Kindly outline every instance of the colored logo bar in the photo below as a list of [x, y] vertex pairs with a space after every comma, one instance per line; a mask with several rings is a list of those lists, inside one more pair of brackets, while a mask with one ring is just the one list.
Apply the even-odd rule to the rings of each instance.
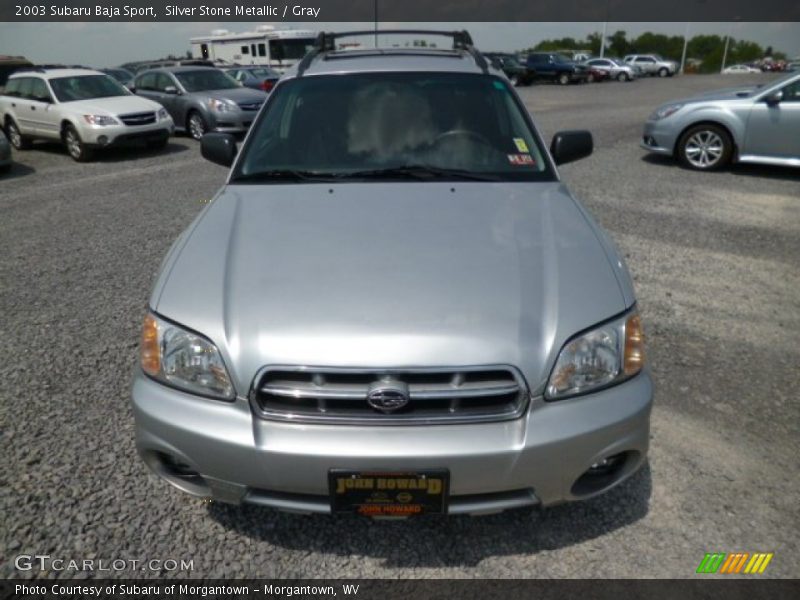
[[699, 574], [712, 574], [716, 573], [725, 574], [759, 574], [763, 573], [775, 554], [773, 553], [706, 553], [696, 571]]

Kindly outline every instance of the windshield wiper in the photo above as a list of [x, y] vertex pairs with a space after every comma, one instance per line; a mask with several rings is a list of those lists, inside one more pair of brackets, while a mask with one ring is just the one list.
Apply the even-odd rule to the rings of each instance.
[[232, 183], [265, 181], [272, 180], [297, 181], [330, 181], [332, 178], [326, 174], [303, 170], [283, 169], [278, 169], [274, 170], [268, 170], [245, 174], [241, 174], [232, 179]]
[[380, 179], [409, 178], [427, 181], [434, 179], [456, 179], [478, 181], [499, 181], [498, 177], [490, 174], [473, 172], [465, 170], [436, 167], [428, 165], [403, 165], [401, 166], [339, 173], [330, 175], [337, 179]]

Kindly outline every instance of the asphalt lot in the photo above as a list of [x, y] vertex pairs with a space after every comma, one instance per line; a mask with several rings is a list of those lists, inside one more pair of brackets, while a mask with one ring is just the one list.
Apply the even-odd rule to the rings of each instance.
[[[167, 247], [223, 183], [226, 171], [200, 159], [198, 144], [184, 137], [173, 138], [166, 152], [119, 151], [86, 165], [75, 164], [59, 146], [47, 145], [13, 156], [19, 163], [0, 182], [0, 514], [0, 576], [75, 576], [67, 573], [16, 572], [12, 560], [19, 554], [44, 554], [67, 559], [194, 559], [194, 570], [180, 576], [354, 577], [692, 577], [705, 552], [775, 552], [765, 577], [798, 577], [800, 410], [796, 393], [800, 355], [800, 170], [743, 166], [719, 173], [694, 173], [662, 158], [650, 158], [637, 147], [643, 121], [656, 104], [692, 93], [770, 77], [700, 76], [566, 87], [543, 85], [520, 90], [547, 139], [558, 129], [588, 128], [595, 134], [595, 155], [561, 169], [565, 180], [620, 245], [634, 277], [648, 335], [650, 361], [657, 387], [649, 465], [622, 486], [595, 500], [540, 511], [522, 510], [489, 517], [373, 522], [358, 518], [286, 515], [259, 508], [202, 504], [154, 478], [135, 454], [129, 395], [131, 373], [136, 363], [140, 323], [154, 276]], [[165, 573], [121, 571], [117, 575], [152, 577]]]

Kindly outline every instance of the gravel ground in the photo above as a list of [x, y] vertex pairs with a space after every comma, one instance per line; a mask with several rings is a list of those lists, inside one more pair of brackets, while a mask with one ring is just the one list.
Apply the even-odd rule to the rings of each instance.
[[[15, 156], [16, 167], [0, 181], [0, 447], [0, 576], [75, 577], [71, 572], [16, 571], [12, 560], [19, 554], [44, 554], [67, 559], [193, 559], [194, 569], [179, 576], [356, 577], [691, 577], [706, 551], [775, 551], [765, 576], [798, 577], [799, 411], [795, 389], [800, 365], [800, 171], [744, 166], [713, 174], [691, 173], [664, 159], [647, 157], [637, 146], [643, 120], [658, 102], [750, 79], [695, 77], [563, 87], [543, 85], [520, 91], [547, 138], [558, 129], [590, 128], [596, 137], [593, 157], [563, 168], [564, 179], [618, 242], [633, 273], [649, 337], [649, 352], [657, 389], [649, 465], [625, 484], [596, 500], [544, 510], [521, 510], [488, 517], [375, 522], [355, 518], [286, 515], [259, 508], [206, 505], [176, 491], [150, 474], [135, 454], [129, 389], [142, 315], [156, 268], [169, 245], [223, 182], [225, 170], [202, 160], [196, 143], [178, 136], [163, 154], [120, 151], [87, 165], [74, 164], [60, 147], [48, 144]], [[122, 570], [118, 575], [152, 577], [177, 573]]]

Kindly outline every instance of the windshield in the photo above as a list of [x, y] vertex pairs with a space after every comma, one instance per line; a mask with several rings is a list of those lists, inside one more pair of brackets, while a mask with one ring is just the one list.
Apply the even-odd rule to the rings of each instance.
[[492, 76], [448, 73], [368, 73], [348, 76], [329, 75], [293, 79], [277, 88], [248, 138], [231, 181], [257, 181], [289, 179], [425, 179], [552, 180], [553, 176], [539, 142], [525, 117], [521, 106], [506, 82]]
[[112, 78], [106, 75], [86, 75], [78, 76], [55, 78], [49, 80], [56, 98], [61, 102], [67, 102], [98, 98], [125, 96], [130, 94], [125, 88]]
[[313, 48], [316, 41], [314, 38], [296, 38], [292, 39], [269, 40], [270, 50], [270, 58], [277, 61], [288, 60], [298, 60], [304, 57], [307, 52]]
[[204, 69], [202, 70], [186, 71], [173, 73], [185, 90], [190, 93], [195, 92], [230, 89], [239, 87], [238, 83], [226, 74], [216, 69]]
[[129, 81], [133, 78], [133, 75], [129, 72], [123, 69], [108, 69], [103, 72], [113, 77], [116, 80], [121, 83], [125, 83]]
[[560, 63], [571, 62], [572, 62], [570, 58], [563, 54], [556, 54], [554, 55], [556, 62]]

